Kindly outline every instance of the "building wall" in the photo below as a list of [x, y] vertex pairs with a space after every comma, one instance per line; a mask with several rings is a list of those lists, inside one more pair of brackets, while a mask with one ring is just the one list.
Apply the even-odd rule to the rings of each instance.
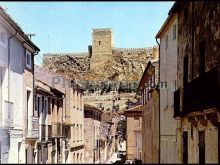
[[140, 160], [142, 160], [142, 132], [140, 131], [136, 131], [134, 132], [135, 142], [135, 159]]
[[[127, 142], [126, 146], [127, 150], [126, 148], [127, 159], [132, 160], [136, 159], [136, 152], [135, 148], [136, 144], [135, 145], [136, 140], [134, 132], [137, 131], [141, 131], [142, 129], [142, 121], [141, 112], [137, 113], [133, 112], [134, 113], [130, 112], [128, 112], [130, 113], [125, 116], [127, 116], [126, 123], [127, 123], [126, 125], [127, 131], [126, 129], [126, 134]], [[135, 115], [139, 116], [139, 122], [136, 122], [138, 121], [134, 119], [134, 115], [137, 116]], [[140, 124], [137, 124], [138, 123]]]
[[67, 115], [69, 114], [70, 116], [70, 124], [72, 124], [70, 127], [71, 136], [70, 141], [70, 157], [69, 161], [72, 162], [79, 163], [83, 163], [84, 161], [84, 116], [84, 104], [83, 93], [77, 90], [76, 90], [66, 87], [66, 105]]
[[205, 133], [205, 162], [208, 163], [217, 163], [218, 161], [218, 145], [219, 141], [218, 132], [218, 128], [214, 127], [212, 123], [209, 120], [206, 126], [200, 122], [198, 122], [198, 124], [196, 127], [191, 124], [188, 120], [188, 118], [183, 118], [182, 123], [182, 127], [181, 131], [187, 132], [188, 136], [188, 163], [199, 163], [199, 145], [198, 132], [200, 131], [204, 131]]
[[94, 135], [94, 122], [92, 118], [84, 118], [85, 128], [84, 132], [85, 134], [85, 158], [84, 161], [85, 159], [85, 163], [93, 163], [93, 151]]
[[[193, 3], [181, 3], [183, 7], [178, 13], [179, 17], [179, 28], [178, 33], [179, 37], [178, 46], [179, 51], [178, 58], [178, 65], [179, 63], [178, 72], [178, 87], [183, 87], [183, 56], [184, 58], [187, 54], [189, 58], [188, 75], [188, 81], [192, 81], [192, 70], [194, 78], [199, 76], [199, 47], [200, 41], [206, 40], [206, 53], [209, 53], [206, 57], [206, 66], [205, 70], [207, 71], [219, 64], [219, 35], [220, 31], [218, 17], [219, 11], [220, 13], [219, 7], [220, 3], [198, 2], [194, 2], [194, 25], [192, 25], [192, 19], [189, 18], [192, 17], [192, 10]], [[188, 15], [185, 19], [184, 14], [184, 9], [188, 8]], [[192, 36], [192, 30], [194, 30], [194, 41], [193, 43]], [[205, 13], [201, 16], [201, 12]], [[194, 60], [192, 63], [192, 58]], [[191, 57], [194, 56], [194, 58]]]
[[[161, 163], [176, 163], [177, 154], [176, 131], [177, 126], [177, 122], [173, 117], [173, 111], [174, 113], [173, 104], [173, 92], [174, 92], [176, 88], [177, 72], [177, 54], [178, 28], [178, 24], [177, 15], [175, 15], [167, 26], [160, 38], [160, 83], [167, 83], [167, 88], [161, 86], [160, 89], [160, 135], [161, 133], [160, 148], [161, 157], [160, 159]], [[176, 25], [176, 37], [174, 40], [173, 29], [174, 25]], [[167, 41], [167, 37], [168, 35], [168, 39]]]
[[154, 90], [153, 91], [151, 94], [151, 97], [147, 104], [143, 106], [143, 122], [142, 135], [143, 139], [142, 156], [143, 163], [159, 163], [159, 95], [158, 91]]
[[[24, 92], [25, 81], [24, 72], [25, 54], [25, 50], [20, 41], [13, 37], [10, 41], [10, 78], [8, 84], [8, 68], [1, 69], [2, 72], [1, 79], [2, 82], [1, 101], [2, 108], [1, 115], [3, 121], [5, 119], [6, 111], [6, 101], [8, 101], [13, 105], [13, 123], [14, 129], [10, 129], [10, 144], [8, 162], [13, 163], [25, 163], [25, 145], [23, 132], [24, 128], [24, 112], [25, 108], [24, 103], [26, 99], [24, 96], [26, 96]], [[8, 64], [8, 47], [7, 38], [11, 36], [12, 34], [1, 18], [0, 20], [1, 26], [1, 30], [5, 31], [6, 39], [6, 45], [0, 45], [1, 57], [1, 62], [7, 66]], [[10, 95], [9, 101], [8, 98], [8, 87], [11, 89], [9, 91]], [[21, 143], [20, 151], [18, 151], [18, 143]], [[34, 76], [30, 75], [30, 80]], [[32, 91], [34, 86], [30, 86]]]
[[85, 126], [84, 132], [85, 134], [85, 162], [88, 163], [100, 163], [101, 161], [101, 148], [100, 150], [101, 142], [101, 129], [100, 131], [101, 123], [101, 112], [97, 112], [97, 110], [90, 109], [86, 107], [85, 106], [85, 111], [86, 111], [84, 120]]
[[[178, 87], [180, 90], [180, 99], [183, 99], [184, 89], [183, 79], [184, 75], [184, 57], [188, 56], [188, 77], [187, 82], [190, 82], [194, 79], [200, 76], [199, 71], [201, 65], [200, 62], [200, 45], [202, 41], [205, 41], [205, 72], [219, 65], [219, 55], [220, 49], [219, 45], [220, 37], [220, 28], [218, 18], [219, 13], [220, 15], [220, 3], [204, 1], [202, 2], [191, 2], [179, 3], [182, 7], [178, 12], [179, 25], [178, 36], [179, 34], [178, 49], [179, 50], [178, 57]], [[187, 149], [188, 153], [188, 163], [199, 163], [198, 135], [199, 130], [205, 130], [205, 163], [219, 163], [218, 152], [219, 152], [217, 148], [219, 144], [218, 130], [217, 126], [213, 124], [214, 120], [212, 117], [212, 119], [208, 118], [203, 121], [198, 118], [198, 114], [191, 113], [186, 116], [181, 117], [179, 121], [178, 134], [178, 141], [179, 149], [178, 147], [179, 154], [178, 159], [179, 162], [183, 162], [183, 152], [182, 141], [183, 131], [188, 131], [188, 145]], [[191, 117], [199, 119], [196, 125], [194, 125], [195, 121], [191, 122]], [[205, 115], [204, 111], [212, 111], [212, 109], [204, 109], [201, 116]], [[183, 107], [183, 101], [180, 102], [180, 107]]]

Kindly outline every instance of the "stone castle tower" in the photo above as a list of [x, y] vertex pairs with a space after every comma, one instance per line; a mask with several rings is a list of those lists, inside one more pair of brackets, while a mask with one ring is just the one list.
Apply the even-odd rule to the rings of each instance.
[[111, 28], [102, 28], [100, 29], [93, 29], [92, 38], [92, 53], [90, 65], [90, 70], [94, 70], [99, 66], [103, 64], [107, 61], [112, 59], [112, 52], [114, 45], [113, 33]]

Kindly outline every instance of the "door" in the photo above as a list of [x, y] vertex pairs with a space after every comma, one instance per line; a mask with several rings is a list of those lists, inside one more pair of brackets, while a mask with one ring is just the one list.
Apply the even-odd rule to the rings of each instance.
[[205, 162], [205, 132], [203, 131], [199, 131], [199, 162], [200, 164], [204, 164]]
[[183, 164], [187, 164], [188, 162], [188, 132], [183, 132], [183, 138], [182, 136], [183, 144]]

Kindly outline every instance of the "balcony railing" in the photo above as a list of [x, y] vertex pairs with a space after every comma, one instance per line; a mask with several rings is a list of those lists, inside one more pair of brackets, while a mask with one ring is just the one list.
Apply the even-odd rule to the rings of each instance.
[[63, 137], [64, 136], [63, 133], [63, 127], [62, 123], [53, 123], [52, 126], [52, 137]]
[[40, 126], [41, 130], [40, 129], [41, 132], [41, 141], [45, 141], [46, 139], [46, 125], [45, 124], [41, 124], [41, 128]]
[[47, 132], [46, 139], [48, 140], [52, 138], [52, 125], [47, 125]]
[[38, 117], [29, 116], [28, 119], [28, 124], [29, 122], [28, 127], [28, 129], [26, 131], [26, 138], [36, 139], [39, 138], [39, 124]]
[[219, 101], [220, 96], [220, 92], [219, 75], [220, 77], [219, 67], [216, 67], [198, 77], [185, 85], [183, 91], [183, 99], [182, 110], [180, 113], [180, 94], [178, 90], [174, 92], [174, 116], [185, 115], [191, 112], [201, 111], [206, 109], [213, 108], [219, 108], [220, 106], [220, 99]]
[[71, 119], [70, 115], [67, 115], [64, 117], [63, 124], [68, 125], [72, 125], [71, 120]]

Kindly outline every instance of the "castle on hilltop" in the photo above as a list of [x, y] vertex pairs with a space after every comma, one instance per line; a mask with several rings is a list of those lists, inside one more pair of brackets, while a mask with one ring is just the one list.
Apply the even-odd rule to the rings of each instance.
[[[93, 87], [95, 87], [94, 90], [89, 88], [85, 87], [85, 92], [84, 94], [85, 102], [96, 107], [101, 103], [105, 110], [112, 108], [112, 100], [116, 97], [121, 98], [114, 103], [117, 104], [120, 110], [125, 110], [127, 105], [128, 97], [131, 102], [136, 102], [138, 98], [136, 93], [135, 84], [138, 84], [149, 61], [157, 61], [158, 57], [158, 48], [157, 46], [145, 48], [120, 48], [114, 47], [114, 42], [112, 29], [108, 28], [104, 28], [100, 29], [93, 29], [92, 34], [92, 45], [88, 46], [88, 52], [72, 53], [61, 53], [45, 54], [43, 67], [47, 69], [57, 73], [64, 74], [71, 79], [85, 82], [89, 81], [95, 83]], [[101, 88], [97, 90], [96, 86], [99, 85], [100, 81], [105, 84]], [[117, 82], [116, 89], [109, 85], [113, 82]], [[124, 82], [128, 82], [127, 85], [123, 85]], [[122, 94], [129, 94], [129, 98], [128, 96]]]
[[123, 63], [124, 59], [125, 58], [130, 59], [130, 60], [139, 62], [139, 65], [144, 69], [148, 60], [158, 59], [158, 48], [157, 46], [141, 48], [118, 48], [114, 47], [114, 39], [113, 32], [111, 28], [99, 28], [97, 29], [93, 29], [92, 34], [92, 45], [88, 45], [88, 52], [70, 53], [53, 53], [45, 54], [44, 57], [44, 65], [45, 67], [50, 66], [53, 62], [54, 60], [58, 60], [58, 58], [63, 58], [60, 56], [70, 56], [74, 58], [77, 60], [82, 59], [80, 60], [87, 70], [89, 70], [92, 72], [96, 72], [99, 67], [104, 65], [107, 63], [106, 62], [114, 60], [120, 63]]

